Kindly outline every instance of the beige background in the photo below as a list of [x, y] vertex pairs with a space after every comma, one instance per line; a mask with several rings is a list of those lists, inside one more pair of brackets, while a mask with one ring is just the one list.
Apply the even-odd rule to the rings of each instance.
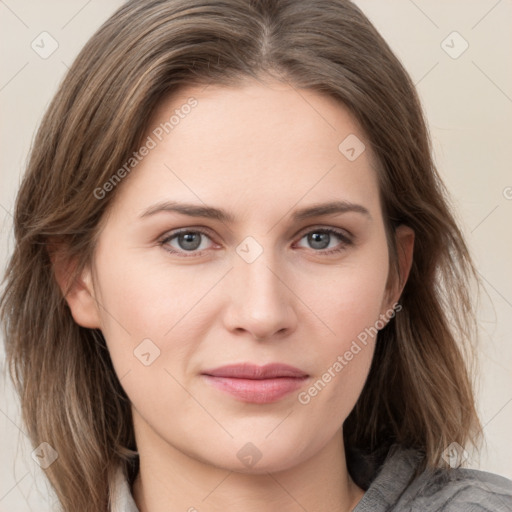
[[[509, 319], [512, 315], [512, 174], [510, 164], [512, 160], [512, 57], [512, 2], [508, 0], [392, 0], [358, 0], [358, 4], [374, 23], [405, 65], [418, 87], [430, 125], [437, 163], [452, 194], [454, 202], [488, 292], [488, 297], [483, 296], [479, 317], [482, 333], [480, 347], [481, 372], [478, 401], [487, 446], [479, 462], [474, 456], [469, 465], [512, 478], [512, 446], [510, 434], [512, 425], [512, 330]], [[1, 68], [0, 83], [1, 129], [0, 176], [0, 265], [2, 270], [12, 247], [12, 210], [16, 191], [35, 129], [58, 84], [79, 50], [96, 29], [122, 2], [91, 0], [0, 0]], [[0, 512], [46, 511], [51, 509], [52, 498], [42, 471], [31, 458], [31, 450], [18, 417], [18, 406], [3, 370], [3, 353], [0, 349]], [[45, 30], [59, 43], [56, 51], [44, 60], [30, 47]], [[45, 48], [51, 48], [47, 38]]]

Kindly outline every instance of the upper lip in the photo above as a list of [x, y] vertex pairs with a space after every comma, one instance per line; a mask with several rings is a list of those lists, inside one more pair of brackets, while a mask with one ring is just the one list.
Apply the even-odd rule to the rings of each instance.
[[273, 363], [260, 366], [250, 363], [242, 363], [240, 364], [233, 364], [222, 366], [217, 368], [204, 370], [201, 374], [212, 376], [233, 378], [258, 379], [256, 380], [284, 377], [292, 377], [296, 378], [307, 377], [308, 374], [297, 368], [289, 365], [278, 363]]

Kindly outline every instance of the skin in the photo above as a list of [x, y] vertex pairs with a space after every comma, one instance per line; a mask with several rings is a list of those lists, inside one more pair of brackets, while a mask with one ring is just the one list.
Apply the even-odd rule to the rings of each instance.
[[[193, 95], [199, 102], [120, 184], [111, 210], [104, 218], [93, 260], [66, 297], [77, 324], [102, 329], [118, 376], [131, 402], [141, 469], [132, 490], [140, 512], [197, 510], [204, 511], [254, 511], [351, 510], [364, 494], [347, 472], [342, 435], [343, 423], [358, 399], [369, 371], [376, 339], [371, 339], [306, 406], [297, 399], [298, 393], [309, 389], [365, 329], [373, 325], [397, 302], [402, 288], [389, 275], [389, 258], [373, 156], [369, 147], [352, 162], [337, 147], [350, 134], [367, 139], [354, 118], [344, 106], [313, 91], [297, 91], [286, 84], [249, 82], [234, 88], [216, 86], [190, 87], [163, 101], [153, 115], [147, 135]], [[277, 361], [298, 367], [310, 376], [301, 389], [271, 404], [246, 403], [207, 384], [200, 374], [205, 369], [243, 361], [261, 365]], [[170, 200], [224, 208], [234, 216], [234, 223], [164, 211], [140, 218], [142, 213], [157, 203]], [[369, 214], [351, 211], [293, 221], [291, 215], [300, 208], [336, 200], [362, 205]], [[396, 231], [402, 277], [406, 280], [411, 263], [414, 234], [403, 226]], [[162, 244], [162, 239], [178, 228], [203, 229], [207, 232], [192, 257], [178, 236]], [[160, 356], [146, 367], [133, 353], [145, 338], [159, 348]], [[235, 250], [250, 235], [264, 251], [249, 264]], [[336, 235], [325, 236], [327, 248], [320, 248], [307, 236], [321, 228], [338, 229], [352, 241], [348, 244]], [[252, 466], [243, 463], [236, 454], [246, 443], [252, 443], [262, 457]], [[341, 247], [337, 254], [324, 252]]]

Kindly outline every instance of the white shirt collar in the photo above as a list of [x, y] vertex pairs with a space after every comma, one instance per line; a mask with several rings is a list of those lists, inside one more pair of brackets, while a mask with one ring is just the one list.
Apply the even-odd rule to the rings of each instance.
[[111, 497], [110, 508], [111, 512], [139, 512], [139, 511], [133, 498], [127, 477], [122, 467], [118, 465], [114, 480], [111, 485]]

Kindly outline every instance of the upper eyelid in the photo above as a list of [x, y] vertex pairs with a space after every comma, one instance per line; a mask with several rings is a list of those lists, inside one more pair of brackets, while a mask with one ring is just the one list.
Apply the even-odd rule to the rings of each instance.
[[169, 239], [173, 238], [183, 233], [194, 232], [198, 232], [205, 235], [209, 236], [210, 238], [214, 238], [211, 236], [211, 232], [208, 228], [202, 227], [197, 227], [191, 226], [193, 227], [179, 228], [175, 229], [177, 230], [172, 230], [167, 232], [158, 238], [159, 242], [164, 242]]

